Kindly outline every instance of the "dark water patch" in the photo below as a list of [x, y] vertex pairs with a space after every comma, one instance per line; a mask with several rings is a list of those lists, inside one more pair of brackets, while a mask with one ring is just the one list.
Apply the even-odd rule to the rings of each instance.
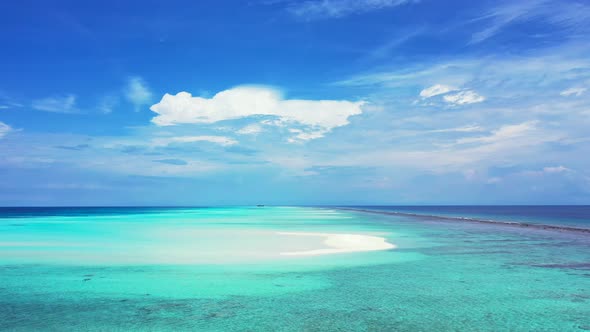
[[58, 216], [67, 217], [94, 216], [102, 216], [148, 214], [174, 212], [189, 209], [193, 210], [204, 209], [209, 209], [209, 207], [161, 207], [153, 206], [155, 207], [0, 207], [0, 219], [5, 218], [19, 218], [42, 217]]
[[586, 228], [590, 228], [590, 205], [453, 205], [446, 205], [442, 206], [430, 205], [424, 205], [420, 206], [343, 206], [349, 208], [408, 213], [424, 215], [431, 215], [447, 217], [464, 217], [477, 219], [507, 221], [539, 223], [553, 225], [562, 225]]
[[417, 250], [419, 252], [423, 254], [432, 255], [448, 256], [461, 255], [511, 255], [515, 253], [514, 251], [506, 250], [492, 250], [469, 248], [442, 248], [438, 247], [436, 248], [429, 248]]
[[466, 222], [495, 225], [501, 226], [516, 227], [527, 229], [547, 230], [554, 231], [580, 233], [578, 234], [590, 235], [590, 228], [586, 228], [567, 226], [554, 225], [508, 221], [492, 220], [481, 219], [468, 217], [460, 217], [444, 216], [421, 214], [401, 212], [385, 211], [369, 210], [365, 209], [349, 208], [341, 207], [343, 208], [334, 208], [336, 209], [348, 211], [387, 215], [410, 217], [423, 220], [434, 221], [443, 221]]
[[557, 269], [567, 269], [586, 270], [590, 270], [590, 263], [568, 263], [564, 264], [533, 264], [529, 266], [544, 268]]

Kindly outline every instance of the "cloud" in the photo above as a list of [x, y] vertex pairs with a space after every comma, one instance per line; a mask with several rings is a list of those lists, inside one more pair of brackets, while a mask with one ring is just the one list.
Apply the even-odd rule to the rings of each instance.
[[13, 131], [12, 127], [2, 122], [0, 122], [0, 138], [4, 137], [5, 136], [10, 132]]
[[317, 131], [305, 131], [301, 129], [289, 129], [289, 133], [290, 132], [296, 135], [288, 139], [288, 142], [292, 143], [301, 142], [307, 141], [320, 138], [323, 137], [326, 132], [322, 130]]
[[258, 134], [262, 131], [262, 127], [258, 124], [250, 124], [252, 125], [248, 125], [236, 131], [237, 134], [246, 135], [254, 135]]
[[42, 183], [35, 186], [36, 188], [45, 189], [68, 190], [95, 190], [110, 189], [111, 187], [100, 184], [90, 183], [91, 184], [79, 183]]
[[38, 110], [47, 112], [62, 113], [75, 113], [79, 111], [76, 107], [76, 96], [72, 94], [68, 95], [63, 97], [52, 97], [35, 100], [32, 103], [32, 108]]
[[98, 108], [99, 111], [104, 114], [108, 114], [112, 112], [114, 108], [119, 102], [119, 98], [115, 96], [104, 96], [100, 101]]
[[487, 185], [488, 184], [496, 184], [502, 182], [502, 178], [498, 177], [492, 177], [486, 180]]
[[543, 168], [543, 172], [548, 173], [560, 173], [572, 171], [569, 168], [565, 167], [560, 165], [560, 166], [545, 167]]
[[554, 28], [560, 28], [568, 32], [573, 32], [588, 31], [590, 20], [590, 6], [586, 5], [581, 2], [569, 1], [562, 1], [558, 3], [547, 0], [527, 0], [523, 1], [509, 1], [493, 8], [474, 20], [475, 22], [482, 21], [487, 22], [485, 28], [472, 34], [471, 44], [479, 43], [491, 38], [503, 30], [511, 25], [536, 20], [536, 22], [550, 25]]
[[583, 87], [574, 87], [565, 90], [560, 93], [561, 96], [569, 96], [573, 95], [576, 96], [580, 96], [585, 93], [585, 92], [587, 89]]
[[468, 125], [466, 126], [456, 127], [452, 128], [436, 129], [428, 131], [427, 132], [433, 133], [437, 133], [458, 132], [473, 132], [482, 131], [481, 127], [477, 125]]
[[590, 61], [587, 55], [590, 49], [587, 43], [574, 43], [563, 46], [532, 52], [516, 56], [512, 55], [508, 56], [498, 54], [485, 57], [461, 56], [455, 59], [434, 59], [430, 62], [424, 61], [419, 63], [409, 64], [399, 69], [383, 71], [381, 66], [379, 69], [358, 74], [346, 79], [335, 82], [336, 86], [382, 88], [387, 90], [387, 95], [391, 95], [391, 89], [422, 89], [436, 83], [442, 82], [446, 85], [454, 87], [466, 87], [470, 90], [486, 92], [486, 97], [495, 101], [508, 99], [512, 102], [525, 101], [528, 97], [538, 101], [540, 97], [548, 97], [556, 91], [562, 91], [573, 86], [577, 87], [584, 86], [590, 79]]
[[501, 126], [499, 129], [492, 131], [491, 135], [487, 136], [477, 137], [461, 138], [456, 141], [457, 144], [486, 143], [495, 143], [500, 141], [511, 140], [516, 138], [523, 137], [527, 135], [536, 129], [537, 121], [528, 121], [518, 124]]
[[467, 91], [462, 91], [455, 94], [450, 94], [443, 96], [444, 101], [450, 104], [457, 105], [471, 104], [476, 103], [483, 102], [485, 99], [485, 97], [480, 95], [475, 92], [470, 90], [465, 90]]
[[304, 129], [299, 128], [309, 139], [318, 138], [329, 132], [334, 128], [349, 125], [349, 116], [361, 114], [364, 101], [354, 102], [343, 100], [311, 100], [285, 99], [275, 90], [263, 87], [247, 87], [243, 86], [219, 92], [211, 98], [193, 97], [189, 92], [181, 92], [175, 95], [165, 94], [160, 102], [149, 108], [158, 115], [152, 119], [152, 122], [160, 126], [167, 126], [179, 124], [200, 123], [209, 124], [227, 120], [233, 120], [255, 116], [274, 116], [276, 121], [266, 121], [265, 124], [282, 126], [290, 124], [304, 126]]
[[204, 142], [208, 142], [218, 144], [224, 146], [230, 146], [238, 143], [237, 141], [231, 138], [226, 137], [222, 136], [178, 136], [174, 137], [168, 137], [156, 138], [152, 140], [153, 146], [166, 146], [175, 143], [185, 143]]
[[25, 106], [19, 103], [9, 102], [1, 105], [0, 106], [0, 110], [11, 109], [20, 108]]
[[439, 84], [437, 84], [425, 89], [423, 89], [420, 93], [420, 97], [425, 98], [430, 98], [438, 95], [445, 94], [449, 92], [459, 90], [456, 88], [451, 86]]
[[573, 172], [572, 170], [568, 168], [561, 165], [557, 166], [553, 166], [545, 167], [540, 170], [530, 170], [524, 171], [520, 173], [521, 175], [530, 176], [542, 176], [550, 174], [556, 174], [569, 173]]
[[152, 93], [144, 80], [141, 77], [135, 76], [130, 78], [129, 78], [125, 92], [125, 96], [129, 102], [130, 102], [135, 106], [135, 110], [138, 111], [142, 106], [149, 105], [152, 100]]
[[417, 2], [412, 0], [310, 0], [306, 1], [298, 1], [292, 2], [288, 9], [291, 14], [299, 18], [306, 20], [312, 20], [334, 18], [339, 18], [351, 15], [363, 13]]
[[259, 151], [254, 149], [244, 147], [236, 146], [232, 146], [225, 149], [226, 152], [234, 153], [247, 156], [252, 156], [258, 154]]
[[68, 150], [80, 151], [86, 149], [90, 147], [90, 145], [88, 144], [77, 144], [79, 145], [70, 146], [62, 145], [56, 146], [56, 148]]
[[181, 166], [188, 165], [188, 162], [184, 160], [180, 159], [161, 159], [159, 160], [152, 160], [155, 162], [167, 164], [172, 165], [176, 165]]
[[395, 37], [388, 40], [384, 43], [372, 50], [368, 51], [367, 55], [361, 59], [367, 61], [371, 61], [383, 59], [389, 59], [391, 56], [393, 51], [407, 42], [420, 35], [424, 33], [426, 30], [423, 26], [417, 27], [414, 26], [409, 29], [401, 31], [397, 31], [398, 35]]

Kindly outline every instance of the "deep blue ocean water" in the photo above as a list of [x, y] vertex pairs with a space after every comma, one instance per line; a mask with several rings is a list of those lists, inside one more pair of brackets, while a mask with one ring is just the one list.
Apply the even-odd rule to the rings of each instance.
[[353, 208], [392, 212], [431, 216], [449, 217], [464, 218], [470, 218], [488, 221], [510, 222], [565, 226], [580, 228], [590, 228], [590, 205], [574, 205], [568, 206], [562, 205], [558, 206], [546, 205], [514, 206], [485, 206], [466, 205], [464, 206], [349, 206]]
[[[426, 206], [364, 206], [345, 206], [350, 208], [412, 214], [430, 216], [465, 218], [506, 222], [513, 222], [534, 223], [550, 225], [590, 228], [590, 205], [518, 205], [494, 206], [488, 205]], [[168, 212], [175, 213], [183, 210], [208, 209], [217, 209], [217, 207], [0, 207], [0, 218], [19, 218], [57, 216], [81, 216], [104, 215], [148, 214]]]

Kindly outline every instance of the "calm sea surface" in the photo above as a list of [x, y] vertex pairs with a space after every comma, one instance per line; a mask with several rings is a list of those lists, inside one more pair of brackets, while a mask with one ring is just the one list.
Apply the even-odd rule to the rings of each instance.
[[[0, 330], [16, 331], [63, 330], [88, 331], [137, 330], [264, 331], [590, 331], [590, 237], [588, 233], [533, 229], [446, 219], [376, 214], [329, 208], [295, 207], [217, 207], [213, 208], [0, 208]], [[589, 207], [487, 207], [361, 207], [367, 209], [439, 216], [588, 227]], [[284, 235], [285, 232], [340, 233], [379, 236], [398, 247], [390, 250], [302, 257], [285, 256], [281, 253], [323, 247], [319, 239]]]
[[367, 209], [372, 210], [404, 213], [421, 215], [434, 216], [464, 218], [472, 218], [487, 221], [516, 222], [553, 225], [578, 227], [590, 229], [590, 205], [578, 205], [574, 206], [351, 206], [351, 208]]

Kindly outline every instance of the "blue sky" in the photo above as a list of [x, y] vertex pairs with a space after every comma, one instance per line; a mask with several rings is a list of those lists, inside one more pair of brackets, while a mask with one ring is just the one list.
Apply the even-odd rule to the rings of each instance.
[[186, 205], [269, 204], [589, 204], [590, 200], [590, 4], [583, 1], [556, 1], [310, 0], [254, 0], [250, 1], [101, 1], [3, 2], [0, 9], [0, 205]]

